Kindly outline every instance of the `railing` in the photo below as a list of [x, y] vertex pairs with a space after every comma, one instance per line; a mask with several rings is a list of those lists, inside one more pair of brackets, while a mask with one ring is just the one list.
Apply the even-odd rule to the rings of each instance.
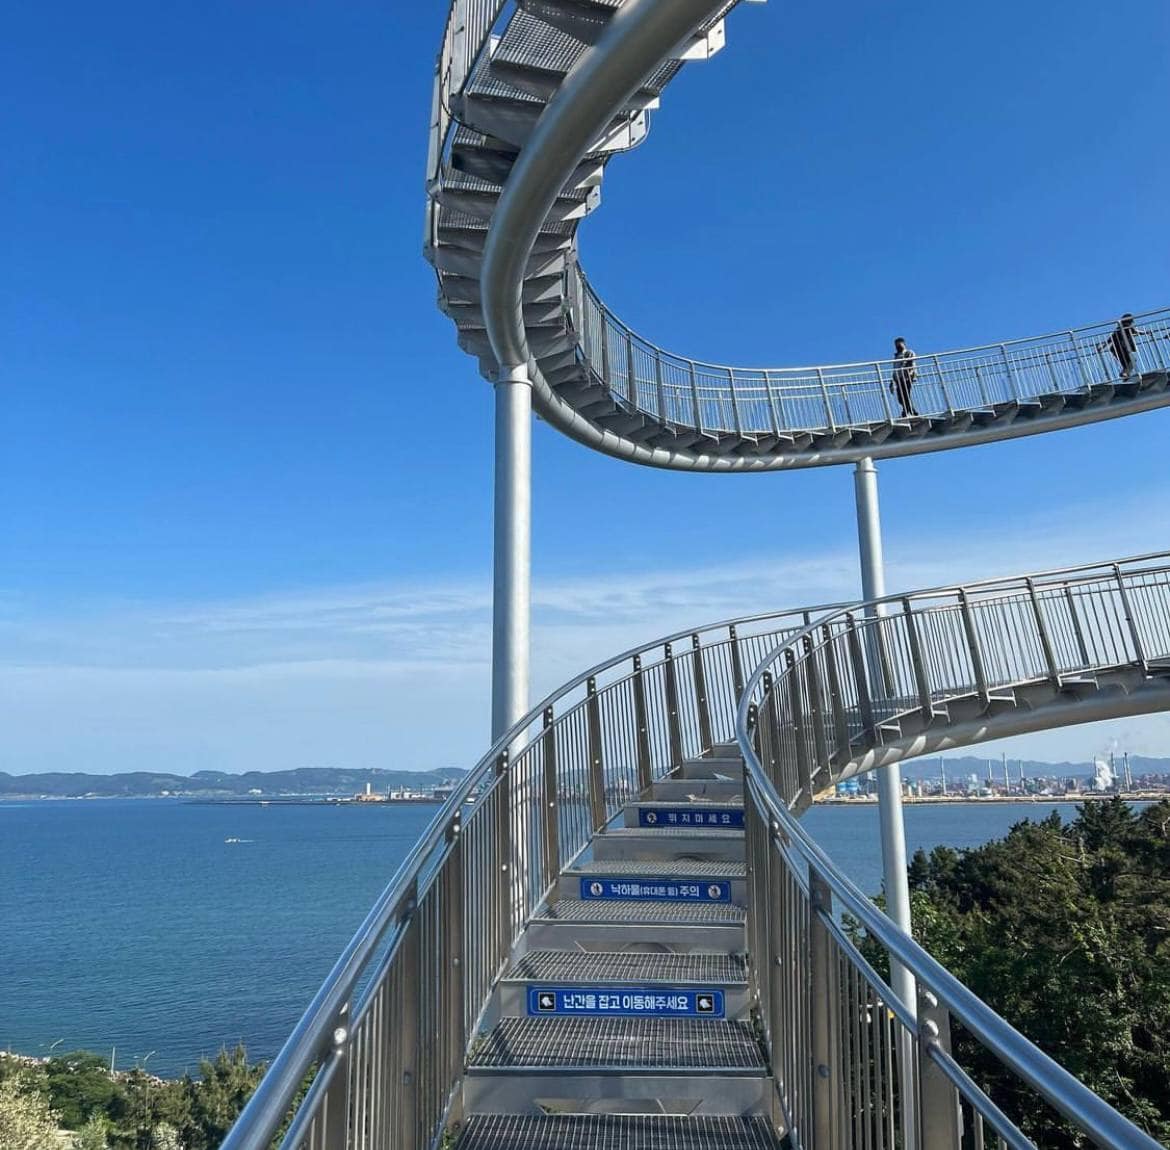
[[564, 867], [587, 845], [593, 833], [655, 779], [734, 733], [735, 706], [749, 672], [781, 638], [809, 624], [812, 610], [765, 615], [680, 633], [607, 661], [552, 694], [500, 739], [459, 785], [371, 911], [273, 1064], [224, 1144], [222, 1150], [266, 1150], [289, 1120], [298, 1091], [308, 1076], [312, 1081], [280, 1144], [286, 1150], [427, 1148], [440, 1136], [449, 1103], [461, 1078], [464, 1054], [483, 1008], [517, 937]]
[[[828, 615], [780, 644], [754, 671], [741, 698], [736, 733], [748, 765], [745, 825], [749, 866], [749, 952], [772, 1063], [794, 1145], [826, 1150], [904, 1146], [943, 1148], [1035, 1145], [1023, 1129], [1042, 1127], [1054, 1112], [1096, 1146], [1152, 1149], [1158, 1146], [1009, 1026], [880, 913], [815, 844], [792, 816], [878, 742], [883, 726], [893, 735], [1013, 705], [1013, 692], [1041, 683], [1076, 690], [1106, 671], [1127, 672], [1139, 683], [1156, 663], [1170, 670], [1170, 565], [1163, 554], [1097, 568], [915, 594]], [[1035, 1112], [1007, 1115], [951, 1052], [950, 1027], [959, 1025], [1034, 1101]], [[917, 1006], [902, 1004], [841, 923], [842, 911], [917, 982]]]
[[[567, 290], [579, 352], [592, 373], [623, 405], [670, 427], [691, 429], [714, 436], [728, 433], [756, 437], [831, 432], [850, 427], [887, 423], [902, 416], [893, 385], [897, 365], [891, 360], [814, 367], [750, 368], [709, 363], [680, 356], [657, 347], [624, 325], [601, 300], [576, 264], [568, 270]], [[1082, 394], [1097, 384], [1117, 383], [1123, 368], [1109, 346], [1115, 320], [1064, 332], [981, 347], [916, 356], [912, 400], [919, 415], [944, 416], [990, 409], [998, 403], [1036, 404], [1041, 397]], [[1136, 367], [1141, 372], [1168, 371], [1170, 362], [1170, 308], [1137, 316]]]

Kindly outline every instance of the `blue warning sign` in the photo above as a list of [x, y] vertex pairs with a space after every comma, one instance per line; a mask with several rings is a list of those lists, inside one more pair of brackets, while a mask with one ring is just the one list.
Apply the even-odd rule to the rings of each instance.
[[580, 896], [582, 900], [633, 900], [725, 903], [731, 902], [731, 882], [680, 877], [668, 878], [644, 878], [585, 876], [580, 879]]
[[544, 986], [528, 988], [528, 1015], [534, 1016], [569, 1015], [638, 1017], [643, 1016], [724, 1018], [725, 1014], [724, 992], [716, 989], [687, 989], [671, 987], [581, 987]]
[[744, 813], [742, 808], [717, 810], [701, 807], [649, 807], [643, 806], [638, 808], [639, 827], [661, 828], [692, 827], [717, 828], [744, 828]]

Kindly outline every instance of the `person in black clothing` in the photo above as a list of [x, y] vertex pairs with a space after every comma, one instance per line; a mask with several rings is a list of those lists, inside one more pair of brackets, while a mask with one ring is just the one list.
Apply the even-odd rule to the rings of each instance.
[[1099, 346], [1102, 350], [1108, 348], [1116, 359], [1121, 369], [1121, 379], [1128, 379], [1133, 375], [1140, 376], [1141, 372], [1137, 359], [1137, 337], [1147, 335], [1146, 331], [1136, 328], [1133, 314], [1127, 313], [1121, 317], [1119, 322], [1107, 340]]
[[907, 347], [905, 338], [897, 337], [894, 344], [894, 369], [890, 389], [897, 399], [902, 409], [901, 413], [903, 418], [918, 415], [912, 400], [912, 388], [917, 376], [915, 353]]

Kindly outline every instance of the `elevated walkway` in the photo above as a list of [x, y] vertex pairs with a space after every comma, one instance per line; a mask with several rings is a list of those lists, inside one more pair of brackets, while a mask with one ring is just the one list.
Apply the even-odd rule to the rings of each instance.
[[[774, 1093], [765, 1052], [751, 1020], [747, 983], [744, 839], [743, 827], [723, 830], [730, 861], [695, 861], [687, 856], [707, 839], [705, 828], [655, 821], [642, 828], [643, 849], [620, 861], [594, 858], [607, 839], [661, 809], [661, 793], [673, 785], [669, 776], [626, 805], [563, 874], [519, 938], [508, 973], [497, 984], [484, 1020], [491, 1023], [471, 1047], [463, 1083], [461, 1132], [456, 1148], [475, 1147], [484, 1118], [529, 1116], [517, 1142], [498, 1132], [500, 1146], [555, 1145], [565, 1115], [647, 1115], [642, 1123], [627, 1128], [616, 1145], [653, 1146], [678, 1138], [702, 1141], [704, 1125], [692, 1126], [696, 1116], [740, 1121], [765, 1115], [769, 1121], [743, 1128], [776, 1147]], [[709, 817], [712, 803], [671, 804], [673, 817]], [[742, 784], [732, 784], [741, 801], [733, 807], [724, 793], [718, 810], [735, 809], [742, 820]], [[656, 839], [671, 843], [672, 859], [653, 849]]]
[[[653, 110], [685, 62], [709, 60], [724, 47], [733, 2], [674, 0], [693, 15], [691, 30], [678, 44], [675, 23], [653, 44], [653, 0], [454, 0], [438, 69], [429, 166], [425, 250], [438, 275], [439, 305], [454, 322], [460, 347], [477, 358], [486, 379], [500, 378], [493, 333], [526, 363], [537, 411], [556, 427], [598, 451], [653, 466], [690, 470], [769, 470], [916, 454], [1045, 432], [1162, 407], [1170, 403], [1170, 311], [1140, 315], [1132, 364], [1123, 365], [1109, 348], [1115, 320], [1036, 337], [916, 357], [913, 415], [904, 416], [895, 394], [896, 365], [888, 360], [804, 367], [767, 367], [712, 363], [664, 350], [626, 325], [608, 309], [580, 269], [577, 234], [581, 221], [600, 206], [602, 180], [612, 158], [644, 143]], [[595, 131], [581, 138], [581, 123], [594, 123]]]
[[[896, 927], [829, 860], [798, 822], [815, 794], [852, 775], [928, 751], [1066, 724], [1170, 709], [1170, 554], [836, 607], [815, 608], [717, 625], [628, 652], [573, 679], [507, 732], [469, 772], [370, 912], [224, 1144], [224, 1150], [268, 1150], [283, 1127], [282, 1150], [427, 1150], [445, 1145], [520, 1150], [600, 1139], [619, 1150], [754, 1146], [854, 1150], [912, 1144], [924, 1150], [961, 1150], [994, 1142], [1027, 1149], [1032, 1115], [1054, 1115], [1067, 1124], [1070, 1140], [1114, 1150], [1156, 1150], [1157, 1144], [1008, 1025]], [[914, 1008], [900, 1000], [840, 924], [844, 914], [918, 986]], [[1011, 1079], [1010, 1113], [984, 1089], [985, 1059]], [[963, 1028], [965, 1046], [951, 1048], [951, 1023]]]

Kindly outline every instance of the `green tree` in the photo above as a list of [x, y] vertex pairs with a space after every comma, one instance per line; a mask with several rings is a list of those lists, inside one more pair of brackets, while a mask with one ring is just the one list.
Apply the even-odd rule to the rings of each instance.
[[44, 1067], [49, 1098], [52, 1107], [60, 1114], [62, 1123], [67, 1129], [78, 1130], [95, 1114], [105, 1115], [111, 1111], [120, 1092], [118, 1081], [109, 1073], [105, 1060], [101, 1056], [85, 1051], [74, 1051], [48, 1060]]
[[194, 1080], [186, 1077], [181, 1081], [190, 1098], [190, 1112], [179, 1131], [184, 1145], [190, 1150], [216, 1150], [263, 1076], [265, 1069], [263, 1064], [249, 1066], [245, 1048], [241, 1044], [232, 1051], [221, 1050], [214, 1060], [203, 1060], [200, 1064], [200, 1079]]
[[107, 1119], [102, 1115], [94, 1113], [73, 1137], [72, 1150], [109, 1150], [109, 1141], [108, 1136], [109, 1124]]
[[[1056, 812], [1039, 823], [1020, 822], [1002, 839], [965, 852], [939, 848], [927, 856], [919, 852], [909, 868], [916, 937], [937, 959], [1039, 1047], [1160, 1141], [1170, 1141], [1170, 803], [1164, 801], [1136, 814], [1120, 800], [1086, 803], [1067, 827]], [[1029, 1134], [1044, 1146], [1073, 1146], [1077, 1141], [1067, 1125], [1008, 1074], [972, 1037], [956, 1029], [955, 1053]], [[884, 968], [884, 954], [863, 941], [867, 955]]]
[[36, 1088], [34, 1076], [8, 1072], [0, 1082], [0, 1147], [4, 1150], [62, 1150], [68, 1145], [67, 1136], [60, 1131], [58, 1115], [54, 1112], [45, 1094]]

